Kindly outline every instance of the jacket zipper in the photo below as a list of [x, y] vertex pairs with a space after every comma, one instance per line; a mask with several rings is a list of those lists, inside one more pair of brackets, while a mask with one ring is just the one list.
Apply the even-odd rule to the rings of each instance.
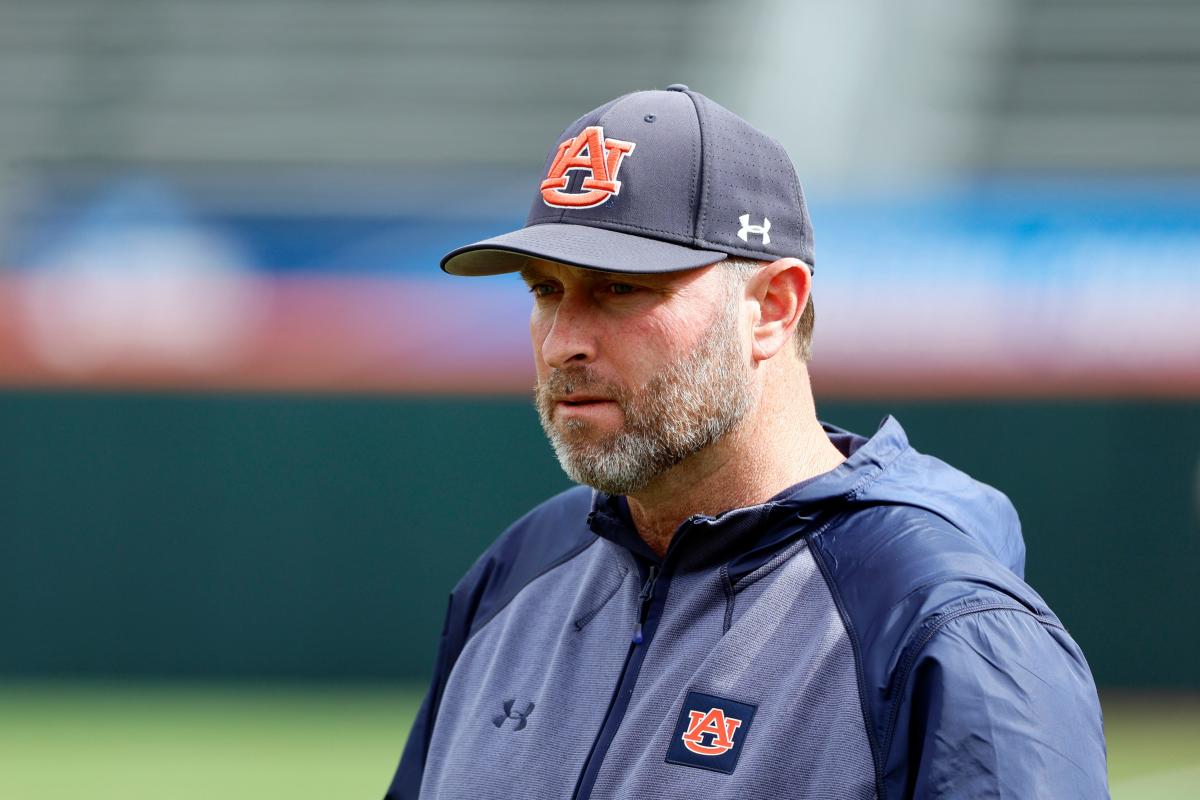
[[655, 583], [657, 579], [659, 570], [658, 565], [653, 564], [649, 567], [648, 576], [639, 595], [639, 612], [632, 640], [633, 644], [638, 645], [642, 644], [644, 640], [643, 631], [643, 626], [647, 616], [650, 600], [653, 594]]
[[647, 648], [654, 635], [661, 609], [651, 618], [651, 610], [656, 597], [664, 597], [670, 580], [662, 576], [663, 571], [659, 565], [651, 564], [639, 595], [638, 614], [625, 661], [617, 685], [598, 734], [586, 759], [572, 796], [572, 800], [589, 800], [601, 765], [626, 711], [634, 689]]
[[700, 523], [712, 523], [711, 517], [693, 516], [680, 525], [660, 564], [651, 564], [639, 595], [638, 615], [629, 646], [629, 650], [615, 691], [599, 732], [586, 759], [571, 800], [589, 800], [600, 768], [628, 707], [648, 648], [655, 634], [669, 587], [670, 577], [666, 567], [692, 527]]

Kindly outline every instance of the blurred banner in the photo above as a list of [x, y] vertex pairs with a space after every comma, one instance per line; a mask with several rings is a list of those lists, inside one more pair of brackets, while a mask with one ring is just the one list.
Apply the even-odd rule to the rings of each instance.
[[[453, 198], [471, 195], [477, 177], [395, 175], [388, 181], [365, 186], [337, 176], [223, 186], [215, 204], [212, 181], [200, 188], [178, 178], [114, 176], [32, 186], [3, 260], [11, 267], [0, 282], [0, 381], [9, 386], [105, 386], [504, 393], [529, 391], [533, 373], [525, 331], [529, 300], [517, 278], [457, 279], [442, 275], [436, 263], [448, 249], [520, 226], [537, 177], [492, 173], [494, 209], [465, 216]], [[982, 182], [888, 196], [815, 198], [812, 212], [817, 233], [815, 381], [825, 396], [1019, 396], [1200, 397], [1200, 186], [1181, 182], [1028, 179]], [[282, 195], [321, 193], [323, 209], [237, 208], [228, 199], [251, 193]], [[373, 213], [351, 213], [362, 196], [384, 193]]]
[[901, 6], [881, 0], [754, 0], [732, 5], [703, 0], [612, 0], [603, 6], [549, 2], [319, 0], [189, 3], [182, 0], [0, 0], [0, 386], [493, 392], [526, 392], [532, 378], [522, 330], [527, 304], [512, 279], [455, 281], [440, 275], [436, 261], [447, 250], [522, 223], [545, 155], [574, 116], [624, 92], [684, 81], [778, 138], [790, 152], [813, 209], [817, 251], [815, 381], [825, 395], [1200, 397], [1200, 49], [1200, 7], [1170, 0], [923, 2]]

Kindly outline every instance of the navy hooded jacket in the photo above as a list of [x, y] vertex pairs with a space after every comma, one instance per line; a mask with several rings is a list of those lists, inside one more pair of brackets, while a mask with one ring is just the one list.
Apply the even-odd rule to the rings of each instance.
[[452, 593], [431, 686], [416, 720], [387, 798], [682, 798], [888, 798], [1107, 798], [1106, 766], [1100, 707], [1084, 655], [1046, 604], [1023, 580], [1024, 547], [1016, 514], [1005, 495], [910, 447], [899, 424], [889, 417], [869, 440], [826, 425], [827, 435], [848, 459], [836, 469], [791, 488], [764, 504], [684, 521], [661, 560], [637, 537], [624, 500], [577, 486], [537, 507], [508, 529], [473, 566]]

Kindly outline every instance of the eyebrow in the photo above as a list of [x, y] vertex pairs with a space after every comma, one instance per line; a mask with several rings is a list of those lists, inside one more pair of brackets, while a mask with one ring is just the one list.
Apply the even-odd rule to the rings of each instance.
[[519, 276], [525, 283], [530, 284], [544, 278], [544, 274], [539, 271], [535, 268], [528, 264], [519, 270]]

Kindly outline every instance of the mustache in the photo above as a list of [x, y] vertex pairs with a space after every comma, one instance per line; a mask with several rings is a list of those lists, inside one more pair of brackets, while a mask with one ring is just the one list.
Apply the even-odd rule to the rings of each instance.
[[601, 397], [615, 401], [623, 408], [628, 397], [628, 391], [620, 385], [596, 375], [589, 367], [576, 366], [552, 370], [546, 378], [535, 386], [535, 396], [539, 406], [548, 409], [557, 401], [571, 394], [580, 393]]

